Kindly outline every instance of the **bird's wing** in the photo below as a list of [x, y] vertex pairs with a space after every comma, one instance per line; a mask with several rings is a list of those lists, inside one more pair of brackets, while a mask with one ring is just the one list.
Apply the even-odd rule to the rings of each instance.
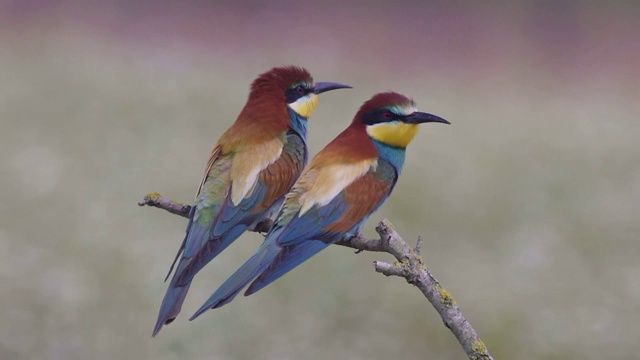
[[[188, 283], [197, 272], [229, 245], [255, 221], [260, 219], [291, 187], [299, 175], [304, 165], [306, 158], [306, 148], [302, 139], [298, 136], [292, 134], [288, 138], [278, 158], [257, 173], [255, 182], [241, 201], [236, 205], [233, 200], [234, 180], [224, 199], [219, 203], [208, 206], [215, 212], [201, 227], [196, 220], [187, 238], [186, 248], [183, 257], [189, 262], [179, 269], [179, 285]], [[213, 186], [214, 192], [213, 197], [218, 196], [218, 190]], [[214, 184], [216, 180], [212, 179], [210, 183]], [[205, 191], [207, 188], [208, 180], [205, 184]], [[193, 240], [189, 239], [193, 233]]]
[[261, 289], [277, 279], [331, 244], [339, 240], [348, 232], [355, 232], [357, 227], [386, 200], [395, 185], [397, 174], [394, 168], [383, 161], [376, 170], [371, 170], [350, 184], [326, 205], [312, 208], [304, 214], [294, 217], [287, 226], [283, 228], [275, 241], [282, 249], [269, 265], [253, 282], [244, 295], [249, 295]]
[[364, 160], [350, 166], [342, 165], [332, 165], [324, 167], [315, 172], [311, 169], [287, 197], [274, 227], [275, 229], [283, 228], [277, 238], [277, 243], [282, 246], [293, 245], [310, 237], [316, 237], [326, 232], [343, 233], [348, 231], [378, 206], [380, 202], [388, 196], [388, 190], [394, 185], [397, 174], [394, 168], [384, 161], [370, 160]]
[[[254, 204], [242, 203], [247, 197], [251, 197], [255, 190], [260, 172], [279, 159], [284, 146], [282, 137], [275, 137], [270, 140], [249, 146], [232, 149], [224, 149], [224, 144], [219, 147], [223, 149], [211, 153], [217, 153], [216, 159], [208, 161], [210, 164], [195, 201], [195, 211], [192, 225], [186, 240], [184, 256], [192, 258], [209, 239], [214, 236], [213, 231], [225, 211], [231, 211], [249, 207]], [[256, 198], [260, 196], [260, 191], [256, 191]], [[219, 236], [225, 231], [217, 231]]]
[[217, 143], [211, 148], [210, 154], [204, 174], [197, 192], [196, 194], [196, 198], [200, 193], [206, 181], [209, 177], [209, 175], [215, 163], [218, 159], [222, 151], [222, 147]]
[[277, 160], [271, 163], [259, 172], [253, 186], [239, 204], [234, 206], [232, 196], [228, 197], [225, 206], [213, 228], [212, 236], [216, 237], [223, 234], [249, 214], [255, 214], [260, 215], [266, 212], [281, 198], [289, 191], [300, 174], [306, 162], [306, 146], [303, 140], [298, 135], [290, 134]]

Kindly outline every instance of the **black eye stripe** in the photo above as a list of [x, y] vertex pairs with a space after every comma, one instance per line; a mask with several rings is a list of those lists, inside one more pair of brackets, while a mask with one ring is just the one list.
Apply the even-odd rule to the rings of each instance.
[[285, 100], [286, 100], [288, 104], [294, 103], [296, 101], [300, 98], [307, 95], [312, 92], [313, 92], [313, 89], [309, 88], [304, 85], [300, 84], [300, 85], [295, 86], [286, 90], [285, 93]]
[[379, 109], [370, 112], [364, 115], [363, 119], [363, 123], [370, 125], [395, 121], [401, 121], [408, 116], [404, 115], [400, 115], [395, 113], [388, 109]]

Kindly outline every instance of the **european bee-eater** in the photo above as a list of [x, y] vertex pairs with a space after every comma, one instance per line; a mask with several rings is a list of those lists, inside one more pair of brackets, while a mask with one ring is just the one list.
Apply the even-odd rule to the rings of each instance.
[[363, 104], [348, 127], [314, 157], [287, 195], [275, 221], [264, 242], [253, 256], [222, 284], [201, 308], [192, 316], [192, 320], [210, 308], [217, 308], [228, 303], [248, 284], [252, 282], [244, 295], [250, 295], [266, 286], [331, 244], [346, 236], [357, 234], [362, 224], [389, 196], [403, 167], [406, 148], [418, 132], [418, 124], [429, 122], [450, 123], [440, 117], [422, 112], [418, 112], [414, 101], [397, 93], [390, 92], [377, 94]]
[[329, 82], [314, 82], [308, 71], [300, 67], [288, 66], [275, 68], [262, 74], [252, 83], [247, 102], [234, 123], [213, 146], [203, 178], [195, 198], [184, 240], [169, 271], [168, 278], [177, 260], [178, 264], [162, 303], [153, 336], [159, 332], [163, 325], [172, 322], [179, 313], [193, 278], [199, 271], [244, 232], [265, 218], [273, 215], [281, 205], [285, 195], [292, 187], [308, 160], [308, 151], [306, 143], [307, 121], [317, 105], [319, 93], [351, 86]]

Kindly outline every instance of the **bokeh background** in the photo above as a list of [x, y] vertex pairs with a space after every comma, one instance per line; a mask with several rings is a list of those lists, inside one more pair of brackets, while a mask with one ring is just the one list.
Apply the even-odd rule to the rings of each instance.
[[369, 236], [379, 218], [388, 217], [412, 244], [420, 233], [425, 239], [424, 255], [428, 266], [454, 297], [497, 359], [636, 359], [640, 332], [640, 143], [640, 6], [639, 2], [515, 1], [510, 2], [332, 1], [309, 3], [294, 1], [178, 2], [164, 1], [58, 2], [54, 1], [0, 1], [0, 339], [0, 359], [463, 359], [465, 354], [419, 291], [398, 278], [388, 278], [373, 272], [372, 260], [391, 260], [386, 254], [359, 254], [342, 247], [330, 248], [261, 292], [189, 322], [187, 318], [260, 243], [260, 235], [246, 234], [197, 277], [180, 317], [153, 339], [151, 333], [166, 284], [162, 282], [183, 236], [186, 220], [168, 213], [135, 205], [147, 191], [157, 191], [178, 201], [190, 202], [199, 183], [211, 145], [241, 110], [252, 78], [275, 65], [296, 64], [307, 67], [318, 80], [351, 83], [356, 89], [324, 94], [310, 124], [310, 147], [315, 153], [345, 127], [361, 103], [377, 91], [396, 90], [414, 97], [421, 109], [450, 119], [452, 126], [426, 125], [408, 151], [405, 170], [392, 197], [367, 225]]

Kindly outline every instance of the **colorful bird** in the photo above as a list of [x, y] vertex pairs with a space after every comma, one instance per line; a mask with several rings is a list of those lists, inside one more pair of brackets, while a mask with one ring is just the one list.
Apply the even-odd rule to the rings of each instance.
[[418, 132], [418, 124], [429, 122], [450, 123], [440, 117], [422, 112], [418, 112], [414, 101], [397, 93], [389, 92], [377, 94], [363, 104], [348, 127], [313, 158], [287, 195], [275, 221], [264, 242], [253, 256], [222, 284], [201, 308], [192, 316], [190, 321], [209, 309], [221, 307], [229, 302], [248, 284], [252, 282], [244, 295], [251, 295], [269, 284], [328, 246], [344, 237], [359, 233], [361, 225], [389, 196], [395, 185], [404, 163], [406, 147]]
[[162, 303], [153, 336], [159, 332], [163, 325], [172, 322], [179, 313], [193, 278], [199, 271], [245, 231], [275, 213], [308, 161], [308, 151], [306, 143], [307, 121], [317, 105], [319, 93], [351, 86], [329, 82], [314, 82], [308, 71], [300, 67], [286, 66], [271, 69], [253, 81], [247, 102], [235, 122], [220, 138], [212, 148], [204, 176], [197, 193], [186, 231], [186, 236], [169, 271], [168, 279], [179, 257], [179, 262]]

